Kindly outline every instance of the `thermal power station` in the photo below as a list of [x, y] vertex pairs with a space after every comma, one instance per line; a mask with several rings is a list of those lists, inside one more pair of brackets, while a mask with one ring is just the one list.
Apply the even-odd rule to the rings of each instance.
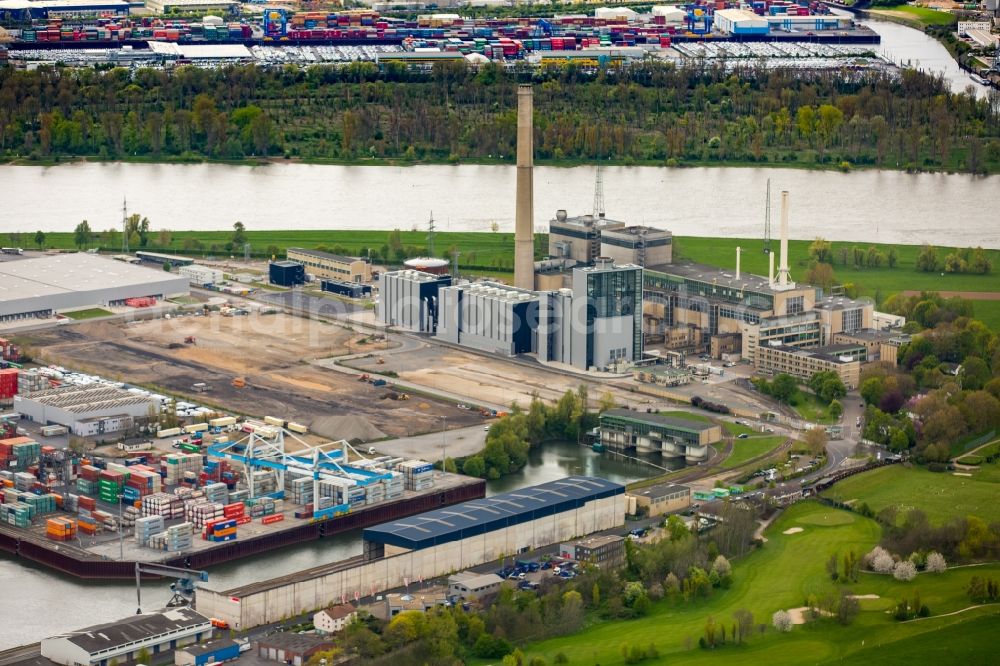
[[515, 239], [515, 265], [514, 286], [520, 289], [529, 290], [534, 289], [533, 190], [533, 90], [531, 85], [519, 85], [517, 95], [518, 102], [517, 121], [517, 153]]

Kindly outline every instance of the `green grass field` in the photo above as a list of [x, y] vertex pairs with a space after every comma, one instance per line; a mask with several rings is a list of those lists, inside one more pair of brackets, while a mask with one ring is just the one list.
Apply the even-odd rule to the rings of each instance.
[[830, 415], [829, 404], [824, 404], [813, 394], [806, 390], [801, 390], [800, 393], [801, 398], [799, 404], [791, 406], [805, 420], [820, 424], [826, 425], [835, 424], [838, 420]]
[[871, 10], [872, 14], [893, 17], [897, 17], [912, 21], [922, 25], [938, 25], [942, 26], [949, 25], [956, 23], [957, 19], [956, 15], [949, 12], [939, 11], [923, 7], [919, 7], [907, 5], [902, 5], [886, 10]]
[[1000, 331], [1000, 300], [989, 301], [983, 300], [978, 300], [974, 302], [974, 314], [975, 318], [980, 320], [991, 329], [996, 331]]
[[733, 453], [723, 461], [722, 467], [728, 469], [736, 467], [755, 457], [763, 455], [780, 445], [786, 439], [781, 436], [763, 436], [733, 440]]
[[99, 308], [92, 308], [88, 309], [62, 313], [67, 317], [74, 320], [84, 320], [113, 315], [112, 312]]
[[956, 476], [950, 473], [934, 473], [921, 468], [911, 468], [895, 465], [860, 474], [837, 483], [823, 495], [831, 499], [845, 502], [853, 500], [858, 504], [865, 502], [875, 513], [888, 505], [895, 505], [902, 511], [915, 507], [922, 509], [934, 523], [942, 523], [953, 517], [962, 517], [970, 514], [979, 516], [988, 522], [1000, 520], [1000, 507], [995, 498], [1000, 489], [996, 464], [982, 466], [981, 470], [971, 472], [971, 477]]
[[724, 431], [729, 435], [736, 436], [743, 434], [754, 435], [758, 432], [748, 426], [727, 422], [722, 423]]
[[[966, 627], [960, 635], [982, 643], [962, 648], [969, 656], [993, 655], [990, 630], [1000, 617], [1000, 604], [952, 616], [897, 624], [883, 610], [916, 590], [935, 616], [969, 607], [963, 588], [972, 575], [996, 574], [1000, 565], [952, 570], [940, 575], [922, 574], [912, 583], [899, 583], [890, 577], [864, 574], [859, 582], [849, 587], [854, 594], [877, 594], [881, 599], [864, 603], [862, 611], [851, 626], [843, 627], [831, 619], [816, 620], [782, 635], [770, 628], [770, 617], [775, 610], [801, 607], [807, 595], [839, 594], [840, 585], [831, 581], [823, 569], [828, 555], [853, 550], [866, 553], [878, 541], [879, 529], [874, 521], [805, 501], [788, 508], [769, 529], [765, 546], [733, 564], [733, 588], [719, 591], [706, 600], [684, 603], [657, 602], [648, 616], [635, 620], [601, 622], [588, 628], [585, 633], [553, 639], [527, 646], [527, 657], [542, 656], [550, 665], [558, 653], [566, 654], [570, 664], [622, 665], [621, 643], [642, 646], [655, 644], [661, 656], [655, 663], [780, 664], [829, 663], [850, 659], [859, 663], [882, 663], [871, 655], [884, 655], [883, 647], [902, 641], [905, 646], [933, 645], [955, 634], [956, 627]], [[763, 636], [756, 632], [742, 647], [728, 644], [709, 651], [696, 647], [708, 616], [731, 625], [733, 612], [742, 608], [752, 611], [755, 622], [769, 625]], [[782, 534], [791, 527], [804, 528], [799, 534]], [[945, 663], [915, 659], [909, 663]]]

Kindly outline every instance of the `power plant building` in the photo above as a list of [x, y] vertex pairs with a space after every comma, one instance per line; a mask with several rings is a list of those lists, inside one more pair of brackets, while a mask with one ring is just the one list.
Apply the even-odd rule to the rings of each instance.
[[642, 268], [632, 265], [618, 266], [612, 261], [602, 258], [593, 266], [573, 269], [572, 288], [542, 293], [539, 309], [538, 334], [538, 357], [540, 361], [563, 363], [584, 371], [628, 366], [642, 358], [643, 348], [642, 314], [643, 284]]
[[600, 256], [612, 258], [618, 264], [632, 264], [644, 267], [672, 263], [672, 232], [643, 226], [629, 226], [621, 228], [602, 230], [600, 236]]
[[451, 275], [435, 275], [413, 270], [402, 270], [383, 273], [379, 275], [379, 298], [376, 310], [376, 319], [379, 324], [399, 327], [413, 332], [428, 333], [435, 333], [437, 328], [439, 305], [439, 289], [451, 286]]
[[708, 446], [721, 440], [723, 435], [721, 427], [713, 423], [691, 419], [636, 412], [626, 409], [612, 409], [601, 413], [599, 427], [600, 441], [606, 448], [617, 451], [630, 450], [661, 453], [664, 457], [683, 457], [689, 462], [700, 462], [708, 459]]
[[306, 272], [317, 277], [350, 282], [367, 283], [372, 281], [371, 265], [363, 259], [333, 254], [316, 250], [297, 248], [287, 248], [287, 260], [304, 264]]
[[491, 282], [444, 287], [439, 290], [438, 323], [436, 337], [445, 341], [489, 352], [497, 352], [509, 355], [526, 354], [535, 351], [535, 322], [537, 318], [539, 299], [538, 293]]
[[549, 221], [549, 242], [548, 253], [550, 257], [562, 259], [571, 259], [580, 264], [587, 265], [592, 264], [599, 256], [608, 256], [602, 254], [602, 235], [604, 231], [626, 229], [626, 223], [588, 214], [569, 218], [566, 210], [558, 210], [555, 219]]

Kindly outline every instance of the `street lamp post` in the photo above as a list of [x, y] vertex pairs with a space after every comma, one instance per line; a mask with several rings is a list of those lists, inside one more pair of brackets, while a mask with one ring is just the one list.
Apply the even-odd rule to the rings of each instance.
[[120, 560], [124, 562], [123, 539], [123, 502], [124, 494], [120, 493], [118, 496], [119, 511], [118, 520], [119, 543], [120, 549]]
[[442, 434], [443, 457], [442, 460], [442, 471], [445, 472], [448, 470], [446, 468], [447, 454], [446, 455], [447, 447], [446, 423], [447, 417], [442, 415], [442, 427], [443, 425]]

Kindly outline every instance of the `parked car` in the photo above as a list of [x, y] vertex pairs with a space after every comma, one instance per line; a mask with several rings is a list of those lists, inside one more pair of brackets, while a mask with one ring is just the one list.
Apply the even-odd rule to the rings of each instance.
[[737, 436], [738, 439], [746, 439], [748, 438], [748, 434], [746, 433], [742, 433]]

